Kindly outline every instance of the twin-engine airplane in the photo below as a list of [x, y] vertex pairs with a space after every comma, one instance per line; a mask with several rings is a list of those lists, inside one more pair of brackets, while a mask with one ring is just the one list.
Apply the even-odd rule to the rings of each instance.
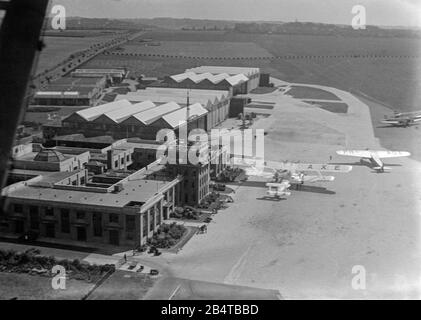
[[386, 170], [391, 170], [391, 168], [385, 166], [381, 159], [386, 158], [407, 157], [411, 155], [409, 152], [403, 151], [399, 151], [377, 150], [341, 150], [336, 152], [339, 155], [346, 156], [357, 157], [361, 158], [360, 162], [363, 164], [366, 160], [370, 161], [372, 168], [380, 172], [384, 172]]
[[392, 126], [406, 127], [417, 124], [421, 121], [421, 111], [416, 111], [414, 112], [395, 112], [393, 116], [391, 117], [385, 117], [385, 119], [381, 121], [380, 122], [384, 124], [388, 124]]

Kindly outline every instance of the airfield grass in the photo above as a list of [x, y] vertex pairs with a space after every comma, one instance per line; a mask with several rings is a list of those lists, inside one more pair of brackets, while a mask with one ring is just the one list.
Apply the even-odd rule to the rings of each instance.
[[148, 275], [144, 274], [140, 274], [132, 272], [116, 271], [100, 286], [89, 296], [88, 300], [141, 300], [145, 296], [148, 291], [156, 282], [156, 278], [152, 278]]
[[166, 54], [184, 56], [209, 57], [266, 57], [271, 56], [267, 51], [256, 44], [252, 42], [240, 42], [212, 41], [166, 41], [157, 46], [151, 46], [146, 43], [144, 44], [137, 43], [133, 44], [129, 44], [121, 46], [124, 50], [119, 52], [130, 54]]
[[316, 88], [309, 87], [303, 86], [292, 86], [290, 90], [286, 93], [297, 99], [310, 99], [331, 100], [341, 100], [333, 94], [324, 90]]
[[348, 109], [348, 105], [344, 103], [322, 102], [324, 103], [316, 103], [318, 104], [320, 108], [333, 113], [347, 113]]
[[69, 279], [66, 282], [66, 290], [53, 290], [51, 283], [51, 278], [33, 275], [12, 273], [8, 273], [0, 272], [0, 300], [8, 300], [14, 298], [21, 300], [58, 300], [65, 299], [76, 300], [80, 299], [89, 292], [93, 285], [79, 280]]
[[70, 36], [59, 35], [61, 36], [44, 36], [43, 40], [46, 46], [42, 51], [40, 55], [37, 67], [37, 74], [47, 69], [50, 69], [58, 64], [67, 58], [73, 53], [87, 49], [92, 45], [106, 40], [108, 38], [112, 38], [112, 34], [99, 35], [98, 33], [80, 32], [76, 35]]

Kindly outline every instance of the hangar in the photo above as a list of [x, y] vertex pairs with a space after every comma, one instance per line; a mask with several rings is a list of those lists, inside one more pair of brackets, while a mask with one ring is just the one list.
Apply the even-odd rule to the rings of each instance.
[[86, 137], [90, 137], [107, 135], [111, 136], [115, 139], [137, 137], [142, 139], [155, 140], [159, 130], [166, 128], [171, 129], [175, 129], [176, 134], [181, 125], [185, 125], [188, 117], [188, 130], [199, 128], [205, 130], [207, 125], [206, 118], [208, 111], [199, 102], [188, 106], [180, 105], [173, 101], [158, 104], [148, 100], [133, 104], [126, 100], [119, 100], [114, 102], [82, 110], [75, 112], [63, 119], [60, 125], [44, 125], [44, 138], [48, 140], [58, 135], [65, 135], [79, 133], [83, 133]]
[[229, 91], [217, 90], [190, 89], [172, 88], [166, 88], [148, 87], [148, 88], [134, 92], [130, 92], [124, 95], [118, 95], [115, 101], [126, 100], [130, 101], [132, 103], [137, 103], [145, 101], [151, 101], [157, 104], [167, 103], [172, 101], [182, 106], [186, 106], [187, 103], [192, 104], [199, 103], [208, 111], [206, 127], [205, 130], [210, 130], [223, 121], [228, 118], [230, 101], [232, 96]]
[[[220, 66], [202, 66], [184, 70], [186, 74], [191, 74], [196, 81], [202, 77], [208, 78], [210, 83], [211, 81], [215, 87], [219, 83], [224, 83], [224, 81], [230, 83], [234, 94], [246, 94], [255, 89], [259, 86], [260, 78], [261, 73], [259, 68], [240, 67]], [[193, 76], [194, 73], [197, 76]]]

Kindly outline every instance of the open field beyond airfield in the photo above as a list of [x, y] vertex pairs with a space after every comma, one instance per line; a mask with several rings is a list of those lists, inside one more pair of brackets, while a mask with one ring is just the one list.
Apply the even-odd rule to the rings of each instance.
[[41, 72], [46, 69], [49, 69], [66, 59], [73, 53], [87, 49], [92, 45], [106, 40], [116, 35], [106, 33], [108, 34], [93, 33], [88, 31], [70, 31], [68, 36], [66, 31], [65, 33], [58, 36], [46, 36], [42, 39], [46, 45], [40, 55], [37, 67], [37, 72]]
[[[161, 76], [183, 72], [187, 68], [202, 65], [224, 65], [261, 67], [263, 72], [268, 72], [280, 79], [291, 82], [319, 84], [335, 87], [345, 90], [359, 90], [399, 110], [407, 110], [416, 109], [421, 96], [420, 69], [419, 63], [421, 42], [417, 39], [321, 36], [291, 35], [272, 35], [244, 34], [216, 31], [162, 31], [147, 32], [144, 36], [162, 45], [147, 47], [137, 39], [129, 43], [117, 52], [125, 55], [100, 55], [86, 64], [87, 67], [102, 67], [125, 66], [131, 69], [133, 75]], [[149, 54], [160, 54], [170, 56], [188, 56], [192, 58], [159, 57], [147, 56]], [[274, 56], [291, 57], [279, 59], [255, 59], [261, 57], [272, 57]], [[145, 56], [129, 55], [144, 52]], [[254, 59], [241, 59], [241, 57], [248, 57]]]

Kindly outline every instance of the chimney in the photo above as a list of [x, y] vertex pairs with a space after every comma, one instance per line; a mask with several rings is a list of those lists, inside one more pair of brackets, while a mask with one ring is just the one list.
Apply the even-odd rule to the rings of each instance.
[[107, 170], [112, 170], [113, 168], [113, 149], [111, 149], [107, 151]]

